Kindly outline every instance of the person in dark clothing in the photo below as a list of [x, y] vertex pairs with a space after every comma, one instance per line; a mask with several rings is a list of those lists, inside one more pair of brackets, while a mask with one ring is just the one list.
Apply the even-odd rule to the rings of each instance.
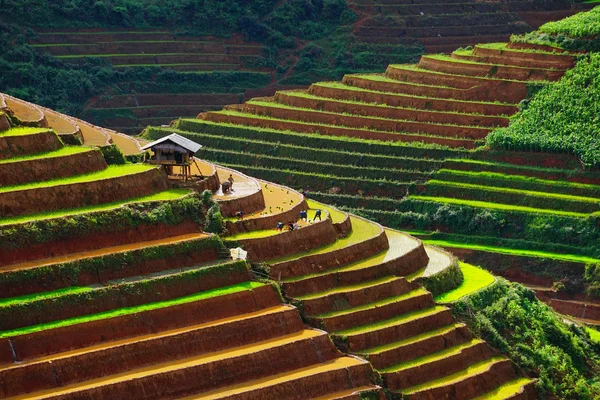
[[316, 221], [318, 217], [319, 221], [323, 220], [321, 218], [322, 212], [319, 208], [316, 212], [314, 219], [314, 221]]
[[288, 224], [289, 230], [292, 231], [294, 230], [294, 225], [293, 221], [289, 221]]
[[278, 222], [276, 226], [276, 229], [280, 231], [282, 231], [284, 226], [285, 225], [281, 222]]
[[307, 212], [306, 210], [302, 210], [300, 213], [300, 220], [302, 220], [306, 221], [307, 219]]
[[243, 213], [241, 210], [236, 213], [236, 217], [240, 220], [243, 219]]

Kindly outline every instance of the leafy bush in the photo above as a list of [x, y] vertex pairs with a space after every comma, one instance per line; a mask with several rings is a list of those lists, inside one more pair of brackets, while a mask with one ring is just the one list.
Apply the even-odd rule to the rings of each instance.
[[492, 345], [504, 353], [524, 371], [539, 378], [536, 385], [539, 398], [577, 399], [586, 400], [600, 397], [600, 385], [598, 378], [600, 371], [600, 346], [592, 342], [588, 334], [581, 328], [567, 324], [547, 306], [537, 299], [534, 292], [519, 285], [500, 279], [497, 283], [455, 304], [454, 313]]
[[543, 33], [554, 35], [564, 35], [576, 38], [590, 38], [600, 35], [600, 7], [596, 7], [588, 12], [582, 12], [558, 21], [549, 22], [541, 26], [538, 30]]
[[120, 149], [114, 144], [111, 145], [99, 147], [107, 164], [114, 165], [125, 164], [126, 160], [124, 155]]
[[527, 107], [516, 115], [508, 127], [495, 130], [488, 137], [488, 142], [492, 147], [516, 150], [564, 153], [574, 153], [588, 166], [600, 166], [600, 74], [600, 54], [593, 53], [587, 58], [582, 60], [559, 81], [544, 88], [533, 97]]
[[205, 228], [204, 230], [207, 232], [214, 233], [218, 234], [223, 232], [224, 224], [224, 220], [222, 215], [218, 204], [214, 204], [208, 209]]

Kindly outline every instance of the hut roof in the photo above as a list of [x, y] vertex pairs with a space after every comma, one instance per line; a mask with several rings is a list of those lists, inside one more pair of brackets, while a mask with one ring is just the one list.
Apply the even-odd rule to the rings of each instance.
[[189, 151], [194, 153], [198, 151], [203, 146], [199, 144], [175, 133], [164, 137], [160, 139], [146, 145], [142, 147], [142, 150], [146, 150], [154, 147], [160, 144], [166, 144], [166, 142], [171, 142]]

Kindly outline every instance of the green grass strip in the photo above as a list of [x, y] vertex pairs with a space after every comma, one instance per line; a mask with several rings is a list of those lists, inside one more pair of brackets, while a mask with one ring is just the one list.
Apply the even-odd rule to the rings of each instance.
[[524, 386], [532, 381], [532, 379], [526, 378], [520, 378], [506, 383], [490, 392], [487, 393], [472, 400], [503, 400], [508, 399], [513, 397], [511, 396], [518, 394]]
[[537, 49], [527, 49], [509, 48], [507, 47], [508, 43], [504, 42], [500, 43], [480, 43], [475, 46], [479, 48], [484, 48], [510, 52], [531, 53], [535, 54], [538, 53], [542, 54], [559, 55], [569, 56], [567, 51], [560, 53], [548, 51]]
[[402, 394], [409, 395], [424, 390], [449, 385], [464, 379], [468, 377], [483, 373], [491, 367], [495, 363], [506, 359], [503, 357], [495, 357], [488, 360], [482, 361], [478, 363], [470, 365], [468, 368], [453, 374], [406, 389], [402, 390]]
[[469, 64], [482, 65], [492, 67], [501, 67], [515, 69], [525, 70], [529, 71], [532, 70], [555, 71], [558, 69], [554, 68], [539, 68], [523, 67], [511, 65], [495, 64], [483, 62], [479, 62], [463, 59], [457, 59], [447, 55], [441, 54], [436, 54], [432, 55], [425, 55], [422, 57], [433, 59], [460, 64]]
[[347, 214], [331, 206], [312, 200], [307, 199], [307, 203], [310, 209], [316, 210], [321, 209], [327, 212], [332, 220], [333, 223], [342, 223], [347, 218]]
[[600, 204], [600, 199], [556, 193], [547, 193], [543, 192], [509, 188], [475, 184], [456, 182], [434, 179], [428, 181], [427, 185], [438, 186], [447, 186], [456, 188], [477, 189], [484, 191], [502, 193], [508, 193], [519, 194], [538, 197], [553, 199], [568, 200], [587, 203]]
[[[515, 106], [513, 104], [498, 102], [473, 101], [469, 100], [459, 100], [448, 98], [441, 98], [422, 96], [411, 94], [406, 94], [390, 92], [386, 92], [369, 89], [346, 85], [340, 82], [319, 82], [312, 85], [313, 86], [318, 86], [356, 92], [365, 92], [377, 94], [384, 94], [389, 96], [393, 96], [405, 98], [415, 98], [431, 100], [439, 100], [447, 102], [463, 103], [484, 104], [502, 105]], [[389, 78], [379, 79], [384, 77], [376, 76], [378, 77], [372, 80], [395, 83], [400, 82]], [[364, 76], [360, 77], [364, 79]]]
[[357, 283], [345, 286], [340, 286], [334, 287], [325, 291], [321, 292], [312, 293], [301, 296], [296, 297], [295, 299], [303, 301], [312, 300], [324, 297], [329, 295], [336, 294], [344, 293], [353, 291], [357, 291], [392, 282], [401, 279], [394, 276], [385, 276], [385, 277], [370, 281], [364, 281]]
[[[494, 78], [479, 76], [475, 76], [456, 74], [449, 73], [430, 70], [424, 69], [419, 67], [415, 65], [390, 65], [390, 67], [400, 70], [404, 70], [417, 72], [443, 76], [459, 77], [477, 80], [511, 82], [526, 84], [529, 82], [511, 79], [502, 79]], [[447, 56], [451, 61], [457, 61], [456, 59], [452, 59]], [[538, 82], [545, 82], [543, 81], [535, 81]], [[452, 89], [457, 89], [456, 87]]]
[[443, 197], [419, 196], [410, 196], [410, 198], [417, 200], [447, 204], [461, 205], [478, 208], [482, 208], [515, 212], [521, 212], [541, 214], [547, 214], [581, 218], [587, 218], [589, 214], [564, 211], [558, 210], [542, 209], [530, 207], [512, 205], [506, 204], [467, 200]]
[[348, 309], [339, 311], [334, 311], [318, 315], [315, 317], [324, 319], [327, 318], [331, 318], [355, 313], [358, 312], [381, 307], [385, 306], [405, 300], [411, 298], [429, 293], [425, 289], [420, 288], [412, 291], [399, 296], [390, 297], [376, 302], [366, 304]]
[[71, 177], [55, 179], [48, 181], [30, 183], [17, 185], [7, 186], [0, 188], [0, 193], [40, 188], [51, 187], [62, 185], [91, 182], [106, 179], [114, 178], [144, 172], [156, 168], [155, 166], [140, 164], [126, 164], [124, 165], [109, 165], [106, 169], [87, 174], [79, 175]]
[[481, 339], [473, 339], [468, 342], [453, 347], [447, 348], [439, 352], [434, 353], [391, 366], [381, 370], [382, 373], [397, 372], [412, 368], [416, 366], [429, 363], [447, 358], [454, 355], [460, 354], [461, 351], [467, 348], [483, 342]]
[[21, 296], [3, 299], [0, 299], [0, 307], [9, 307], [16, 304], [28, 303], [36, 301], [46, 300], [60, 297], [66, 295], [82, 293], [88, 292], [94, 290], [92, 287], [85, 287], [73, 286], [71, 287], [63, 288], [52, 291], [47, 292], [30, 294]]
[[583, 263], [600, 263], [600, 259], [590, 257], [571, 254], [562, 254], [543, 251], [533, 250], [513, 249], [504, 247], [490, 246], [459, 242], [440, 240], [423, 240], [424, 243], [431, 245], [442, 247], [449, 247], [466, 249], [511, 255], [527, 257], [531, 257], [552, 259], [564, 261]]
[[333, 333], [336, 335], [342, 336], [365, 333], [398, 325], [413, 321], [418, 319], [427, 317], [439, 313], [447, 308], [440, 306], [436, 306], [431, 308], [416, 311], [398, 316], [391, 319], [380, 321], [372, 324], [364, 325]]
[[460, 261], [459, 265], [463, 273], [464, 279], [460, 286], [448, 292], [438, 295], [435, 299], [436, 302], [443, 303], [448, 303], [453, 302], [477, 292], [486, 287], [487, 287], [495, 282], [495, 277], [487, 271], [481, 268]]
[[12, 224], [24, 223], [36, 220], [41, 220], [65, 217], [66, 216], [82, 214], [108, 210], [120, 207], [129, 204], [146, 202], [167, 201], [176, 200], [193, 193], [193, 190], [187, 189], [171, 189], [164, 191], [145, 196], [104, 204], [78, 208], [66, 209], [22, 216], [5, 218], [0, 219], [0, 226]]
[[66, 146], [54, 151], [53, 151], [18, 157], [0, 160], [0, 164], [5, 164], [19, 162], [23, 162], [27, 161], [68, 156], [82, 153], [87, 152], [93, 151], [95, 150], [89, 147], [77, 146]]
[[600, 331], [592, 328], [586, 327], [586, 330], [590, 335], [593, 341], [600, 344]]
[[461, 326], [461, 324], [455, 324], [447, 326], [434, 330], [435, 331], [430, 331], [399, 341], [379, 346], [360, 351], [359, 353], [367, 355], [374, 354], [379, 354], [391, 350], [415, 343], [437, 336], [441, 336]]
[[2, 132], [0, 132], [0, 137], [18, 136], [22, 136], [34, 134], [51, 131], [51, 130], [47, 128], [33, 127], [15, 127]]
[[254, 289], [265, 285], [257, 282], [244, 282], [235, 285], [218, 288], [171, 300], [118, 309], [105, 312], [62, 320], [8, 331], [0, 332], [0, 338], [11, 337], [52, 329], [111, 318], [143, 312], [204, 300], [211, 298]]
[[331, 252], [342, 249], [346, 247], [360, 243], [373, 238], [380, 233], [380, 226], [374, 223], [357, 217], [351, 216], [352, 231], [346, 237], [339, 239], [331, 244], [312, 250], [303, 253], [299, 253], [289, 256], [283, 257], [268, 261], [269, 264], [274, 264], [289, 261], [303, 257]]
[[566, 188], [583, 189], [593, 191], [600, 191], [600, 185], [588, 184], [565, 181], [559, 181], [519, 175], [510, 175], [493, 172], [477, 172], [442, 168], [436, 172], [436, 175], [444, 175], [462, 177], [469, 177], [479, 179], [487, 178], [501, 182], [531, 183], [556, 187]]

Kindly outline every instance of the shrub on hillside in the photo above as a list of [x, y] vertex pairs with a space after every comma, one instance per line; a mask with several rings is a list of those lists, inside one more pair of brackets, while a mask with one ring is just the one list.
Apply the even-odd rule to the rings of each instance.
[[454, 310], [456, 315], [465, 322], [490, 344], [509, 356], [522, 370], [539, 378], [536, 385], [539, 398], [580, 399], [591, 399], [600, 397], [600, 384], [598, 378], [600, 371], [600, 346], [592, 341], [583, 329], [567, 324], [547, 306], [537, 299], [534, 292], [520, 285], [500, 279], [499, 282], [457, 303]]
[[527, 107], [514, 117], [509, 127], [497, 129], [488, 136], [488, 142], [492, 147], [516, 150], [564, 153], [574, 153], [588, 166], [600, 166], [600, 73], [600, 54], [592, 53], [589, 57], [582, 60], [559, 81], [542, 89], [532, 98]]

